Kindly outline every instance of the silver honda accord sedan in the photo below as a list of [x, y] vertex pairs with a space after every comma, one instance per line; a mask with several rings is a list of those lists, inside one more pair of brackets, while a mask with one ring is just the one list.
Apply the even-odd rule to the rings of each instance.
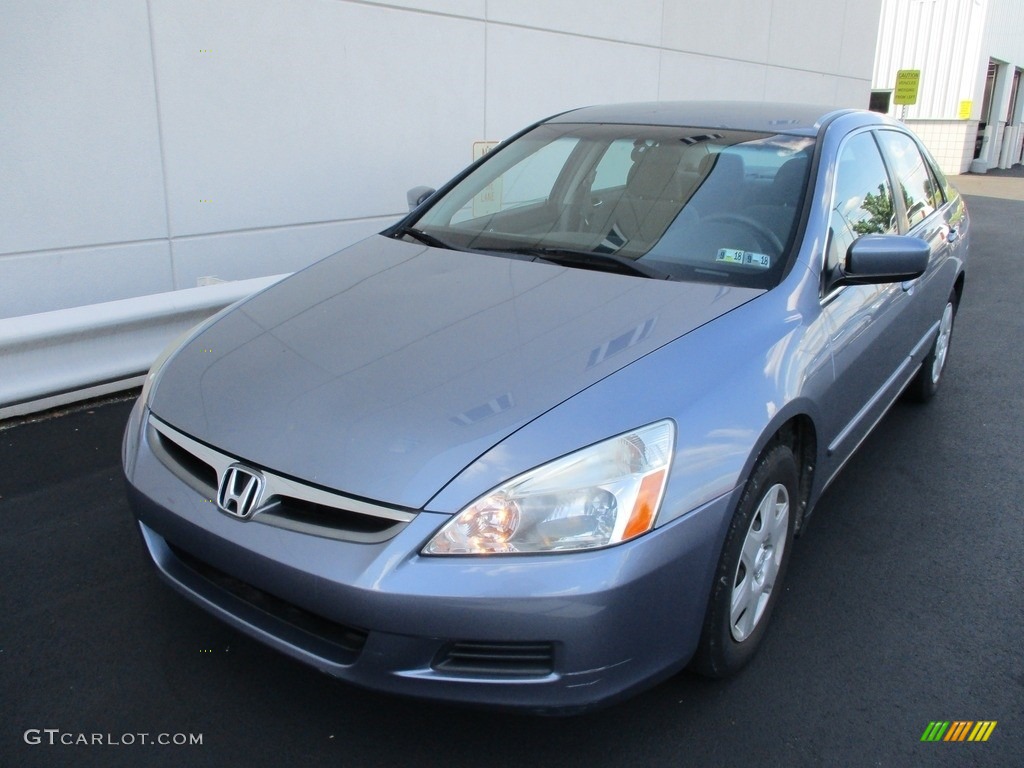
[[320, 670], [360, 686], [430, 699], [552, 712], [580, 710], [627, 696], [685, 668], [724, 677], [746, 665], [762, 641], [798, 534], [831, 480], [901, 392], [927, 402], [940, 385], [963, 287], [970, 228], [966, 205], [921, 144], [902, 124], [870, 112], [775, 104], [650, 103], [582, 108], [539, 122], [503, 143], [442, 188], [410, 191], [411, 212], [393, 227], [334, 254], [212, 317], [164, 353], [154, 366], [128, 424], [122, 453], [128, 492], [145, 547], [162, 576], [181, 593], [234, 627]]

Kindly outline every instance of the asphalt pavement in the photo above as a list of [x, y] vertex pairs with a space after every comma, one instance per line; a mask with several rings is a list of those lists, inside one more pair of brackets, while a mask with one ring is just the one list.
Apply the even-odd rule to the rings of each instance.
[[[0, 766], [468, 766], [900, 766], [1018, 766], [1024, 763], [1024, 477], [1021, 448], [1024, 444], [1024, 234], [1024, 174], [961, 178], [974, 222], [971, 262], [942, 391], [927, 407], [898, 402], [827, 492], [793, 554], [786, 587], [761, 653], [739, 677], [715, 683], [683, 674], [625, 703], [577, 718], [544, 719], [388, 698], [335, 682], [229, 629], [165, 587], [145, 557], [125, 500], [119, 461], [120, 436], [131, 402], [115, 399], [0, 428]], [[932, 721], [996, 721], [987, 742], [929, 742], [920, 740]]]

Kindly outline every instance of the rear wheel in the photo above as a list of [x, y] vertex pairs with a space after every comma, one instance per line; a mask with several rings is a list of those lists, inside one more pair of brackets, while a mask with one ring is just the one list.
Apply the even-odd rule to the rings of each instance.
[[798, 476], [796, 461], [790, 446], [776, 445], [761, 455], [748, 481], [729, 528], [716, 571], [699, 647], [691, 665], [693, 671], [712, 677], [726, 677], [736, 672], [753, 657], [765, 634], [771, 613], [780, 593], [792, 545], [797, 502]]
[[943, 310], [935, 340], [919, 371], [908, 387], [908, 393], [916, 400], [923, 403], [932, 399], [937, 391], [947, 362], [957, 305], [957, 298], [955, 292], [950, 295]]

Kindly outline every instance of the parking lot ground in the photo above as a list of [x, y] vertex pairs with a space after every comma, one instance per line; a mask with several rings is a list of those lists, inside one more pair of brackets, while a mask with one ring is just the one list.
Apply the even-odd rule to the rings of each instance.
[[[943, 389], [928, 407], [898, 402], [825, 495], [806, 533], [797, 542], [785, 590], [760, 656], [736, 679], [714, 683], [683, 674], [623, 704], [572, 719], [542, 719], [390, 698], [339, 684], [233, 631], [165, 588], [144, 556], [123, 493], [118, 444], [131, 401], [105, 402], [0, 429], [0, 766], [467, 766], [876, 766], [1020, 766], [1024, 750], [1024, 383], [1024, 177], [970, 178], [964, 185], [973, 218], [971, 264]], [[922, 736], [932, 721], [997, 721], [987, 742], [922, 742]], [[160, 745], [182, 737], [202, 744]]]

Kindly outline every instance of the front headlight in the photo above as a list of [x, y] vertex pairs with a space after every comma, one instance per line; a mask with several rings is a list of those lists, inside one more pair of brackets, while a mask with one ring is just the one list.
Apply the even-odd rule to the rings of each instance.
[[631, 539], [653, 528], [665, 488], [675, 440], [675, 426], [671, 420], [664, 420], [585, 448], [530, 471], [495, 488], [453, 517], [422, 550], [424, 555], [468, 555], [582, 550], [607, 546]]

